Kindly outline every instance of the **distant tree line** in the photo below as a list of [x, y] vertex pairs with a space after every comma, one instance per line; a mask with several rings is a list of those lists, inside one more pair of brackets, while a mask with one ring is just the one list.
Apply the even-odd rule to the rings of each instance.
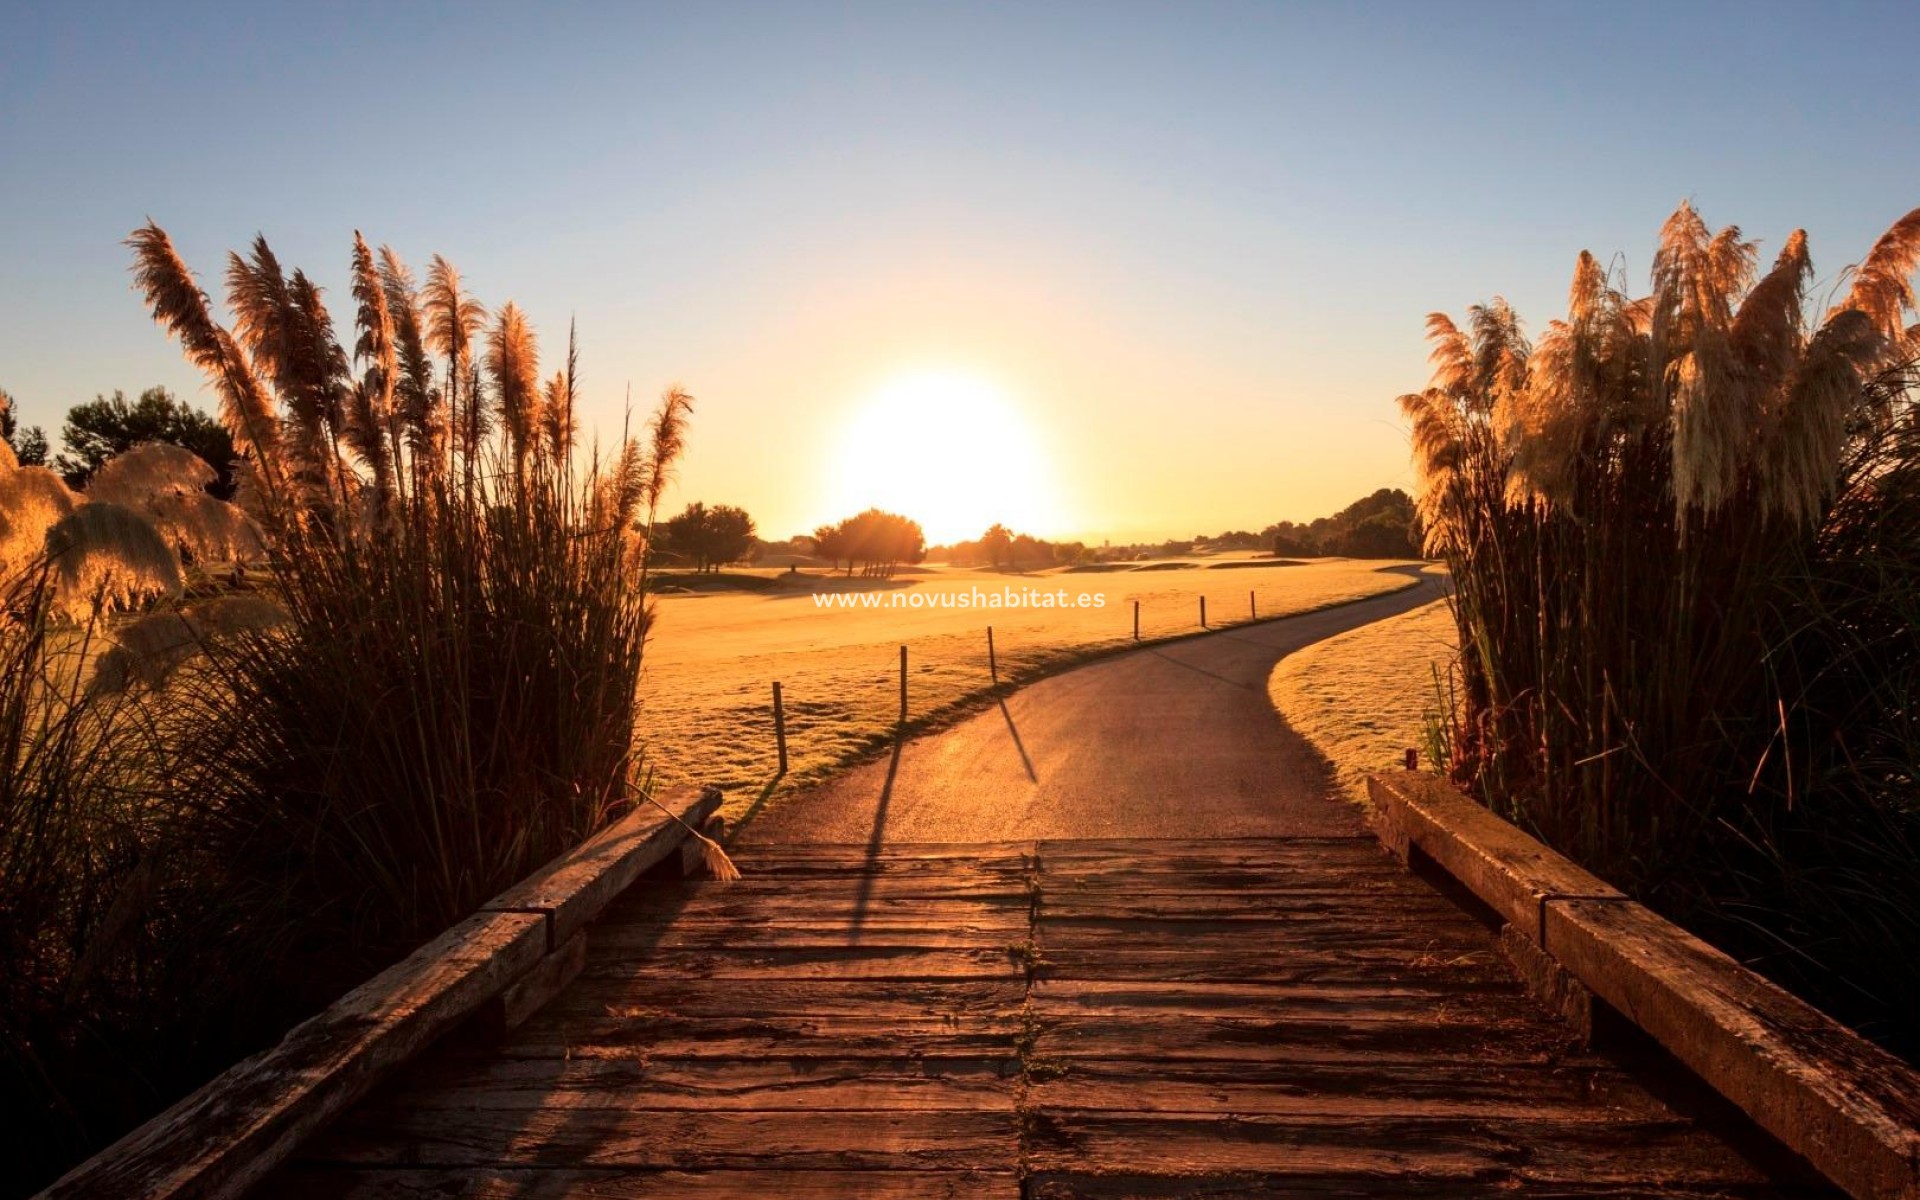
[[754, 520], [743, 509], [728, 505], [709, 506], [696, 501], [656, 531], [655, 549], [665, 560], [677, 559], [693, 566], [698, 572], [717, 571], [721, 565], [751, 559], [757, 546]]
[[1028, 570], [1087, 561], [1091, 553], [1081, 541], [1053, 542], [1024, 533], [1014, 533], [1002, 524], [994, 523], [978, 538], [935, 547], [928, 551], [928, 558], [956, 565], [987, 566], [997, 569]]
[[928, 557], [961, 565], [1013, 565], [1021, 567], [1084, 562], [1121, 562], [1233, 551], [1264, 550], [1283, 557], [1421, 558], [1423, 539], [1410, 495], [1401, 490], [1383, 488], [1349, 505], [1334, 515], [1303, 523], [1282, 520], [1259, 531], [1240, 529], [1158, 542], [1087, 547], [1079, 542], [1050, 543], [1020, 535], [1010, 537], [1004, 527], [995, 525], [979, 539], [932, 549]]
[[873, 508], [835, 524], [818, 527], [813, 536], [815, 554], [832, 562], [837, 569], [843, 562], [849, 577], [857, 564], [866, 577], [890, 577], [901, 565], [918, 563], [926, 557], [925, 539], [920, 525], [909, 518]]
[[95, 471], [110, 458], [144, 442], [161, 442], [179, 446], [196, 454], [213, 468], [217, 477], [207, 490], [219, 499], [230, 500], [235, 492], [234, 465], [238, 454], [225, 428], [216, 419], [184, 402], [163, 387], [151, 387], [131, 403], [122, 391], [71, 407], [61, 431], [62, 451], [54, 455], [45, 434], [39, 427], [19, 428], [11, 399], [0, 389], [0, 440], [5, 440], [23, 465], [48, 466], [61, 474], [69, 488], [83, 490]]
[[1334, 556], [1360, 558], [1422, 558], [1422, 537], [1411, 497], [1403, 490], [1382, 488], [1332, 515], [1305, 524], [1283, 521], [1269, 526], [1260, 533], [1260, 541], [1278, 557]]

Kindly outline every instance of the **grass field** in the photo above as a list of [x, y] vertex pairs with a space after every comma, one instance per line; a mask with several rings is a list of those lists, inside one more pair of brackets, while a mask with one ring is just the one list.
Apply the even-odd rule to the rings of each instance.
[[[1243, 557], [1196, 560], [1165, 570], [1012, 574], [965, 568], [927, 567], [888, 581], [846, 580], [809, 572], [791, 579], [769, 570], [736, 580], [728, 590], [662, 595], [645, 672], [641, 728], [661, 783], [713, 782], [726, 789], [733, 812], [774, 786], [778, 768], [769, 692], [775, 679], [783, 683], [789, 742], [789, 774], [778, 787], [805, 785], [873, 751], [890, 738], [898, 709], [898, 647], [909, 647], [909, 721], [919, 729], [953, 718], [989, 692], [986, 629], [992, 624], [1002, 681], [1021, 681], [1089, 656], [1132, 644], [1133, 601], [1141, 603], [1141, 638], [1149, 642], [1199, 632], [1198, 601], [1206, 596], [1212, 628], [1249, 620], [1249, 591], [1260, 618], [1296, 613], [1399, 589], [1410, 582], [1378, 561], [1326, 560], [1286, 566]], [[814, 593], [852, 590], [877, 597], [918, 595], [923, 606], [1007, 587], [1089, 596], [1088, 607], [991, 609], [951, 607], [840, 609], [819, 607]], [[683, 578], [668, 580], [669, 586], [707, 586]]]
[[1457, 634], [1446, 601], [1438, 601], [1406, 613], [1376, 622], [1314, 644], [1281, 660], [1269, 680], [1270, 696], [1285, 720], [1332, 761], [1341, 790], [1358, 802], [1366, 799], [1365, 776], [1401, 766], [1405, 749], [1423, 747], [1426, 717], [1440, 708], [1434, 671], [1444, 680], [1456, 654]]

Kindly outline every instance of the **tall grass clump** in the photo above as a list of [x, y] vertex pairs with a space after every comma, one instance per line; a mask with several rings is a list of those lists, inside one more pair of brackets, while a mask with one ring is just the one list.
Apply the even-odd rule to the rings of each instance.
[[270, 631], [222, 640], [171, 696], [178, 772], [193, 783], [184, 815], [238, 952], [284, 971], [288, 996], [306, 1005], [404, 952], [626, 809], [641, 758], [634, 728], [649, 610], [641, 578], [645, 534], [680, 449], [690, 398], [668, 391], [644, 443], [624, 439], [609, 456], [576, 447], [576, 355], [543, 380], [532, 326], [511, 302], [489, 315], [448, 262], [435, 256], [422, 287], [390, 249], [376, 253], [356, 234], [351, 259], [354, 340], [341, 341], [320, 292], [300, 270], [285, 272], [264, 239], [229, 257], [226, 278], [231, 330], [216, 322], [209, 303], [164, 232], [151, 224], [132, 235], [137, 281], [157, 320], [206, 374], [244, 461], [242, 495], [270, 545], [273, 591], [288, 620]]
[[1590, 253], [1578, 257], [1566, 315], [1530, 341], [1503, 300], [1474, 308], [1464, 329], [1440, 313], [1428, 319], [1435, 371], [1430, 388], [1399, 400], [1411, 423], [1428, 547], [1451, 565], [1462, 650], [1461, 685], [1443, 740], [1452, 777], [1491, 806], [1637, 895], [1910, 1052], [1916, 1047], [1909, 998], [1920, 980], [1920, 796], [1915, 790], [1920, 745], [1920, 472], [1910, 277], [1920, 254], [1920, 210], [1900, 220], [1821, 303], [1804, 234], [1796, 231], [1764, 272], [1737, 228], [1713, 231], [1684, 203], [1662, 228], [1648, 295], [1636, 297]]
[[[180, 480], [163, 467], [124, 477], [110, 496], [72, 493], [53, 472], [0, 459], [0, 1119], [17, 1137], [3, 1193], [26, 1190], [152, 1109], [201, 1038], [206, 957], [177, 936], [183, 878], [174, 870], [168, 745], [146, 689], [99, 685], [104, 663], [157, 678], [165, 655], [142, 637], [159, 620], [211, 630], [205, 604], [178, 608], [184, 573], [164, 525], [148, 515], [153, 504], [163, 506]], [[246, 518], [209, 498], [214, 507], [173, 532], [188, 537], [203, 525], [242, 529]], [[173, 606], [169, 613], [131, 620], [131, 612], [157, 602]]]
[[576, 354], [543, 377], [533, 327], [513, 304], [490, 314], [438, 257], [420, 286], [393, 252], [353, 242], [351, 334], [340, 336], [320, 290], [302, 271], [284, 271], [263, 239], [228, 261], [223, 319], [159, 227], [132, 234], [136, 283], [158, 321], [206, 376], [240, 454], [234, 505], [206, 493], [213, 467], [174, 447], [145, 444], [105, 464], [78, 494], [51, 472], [0, 456], [0, 1118], [19, 1138], [1, 1194], [30, 1191], [623, 813], [645, 782], [634, 722], [649, 617], [644, 542], [684, 440], [691, 399], [671, 388], [644, 434], [606, 450], [578, 444]]

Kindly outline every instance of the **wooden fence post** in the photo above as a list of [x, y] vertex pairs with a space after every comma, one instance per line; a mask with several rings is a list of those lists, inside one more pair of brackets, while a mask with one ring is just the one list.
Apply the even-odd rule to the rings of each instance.
[[987, 636], [987, 645], [989, 656], [990, 675], [993, 683], [998, 685], [997, 662], [994, 641], [993, 628], [989, 625], [986, 630]]
[[899, 721], [902, 725], [907, 721], [908, 705], [908, 648], [903, 644], [899, 651], [899, 668], [900, 676], [899, 689], [900, 693], [899, 714]]
[[1140, 602], [1136, 599], [1133, 603], [1133, 638], [1137, 643], [1140, 639]]
[[1199, 609], [1200, 627], [1207, 628], [1206, 597], [1203, 595], [1199, 597]]
[[1254, 591], [1250, 589], [1249, 594], [1249, 604], [1250, 620], [1257, 620], [1257, 610]]
[[784, 776], [788, 770], [788, 756], [784, 715], [782, 684], [775, 680], [772, 685], [772, 699], [778, 758], [778, 771], [780, 776]]

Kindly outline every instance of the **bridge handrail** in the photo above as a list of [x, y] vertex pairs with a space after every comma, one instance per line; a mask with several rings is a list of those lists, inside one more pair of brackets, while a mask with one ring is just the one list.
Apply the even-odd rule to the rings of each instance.
[[1768, 1131], [1854, 1197], [1920, 1197], [1920, 1075], [1895, 1056], [1626, 896], [1430, 774], [1398, 772], [1369, 778], [1376, 833], [1405, 862], [1422, 856], [1461, 882], [1497, 913], [1566, 977], [1615, 1009]]

